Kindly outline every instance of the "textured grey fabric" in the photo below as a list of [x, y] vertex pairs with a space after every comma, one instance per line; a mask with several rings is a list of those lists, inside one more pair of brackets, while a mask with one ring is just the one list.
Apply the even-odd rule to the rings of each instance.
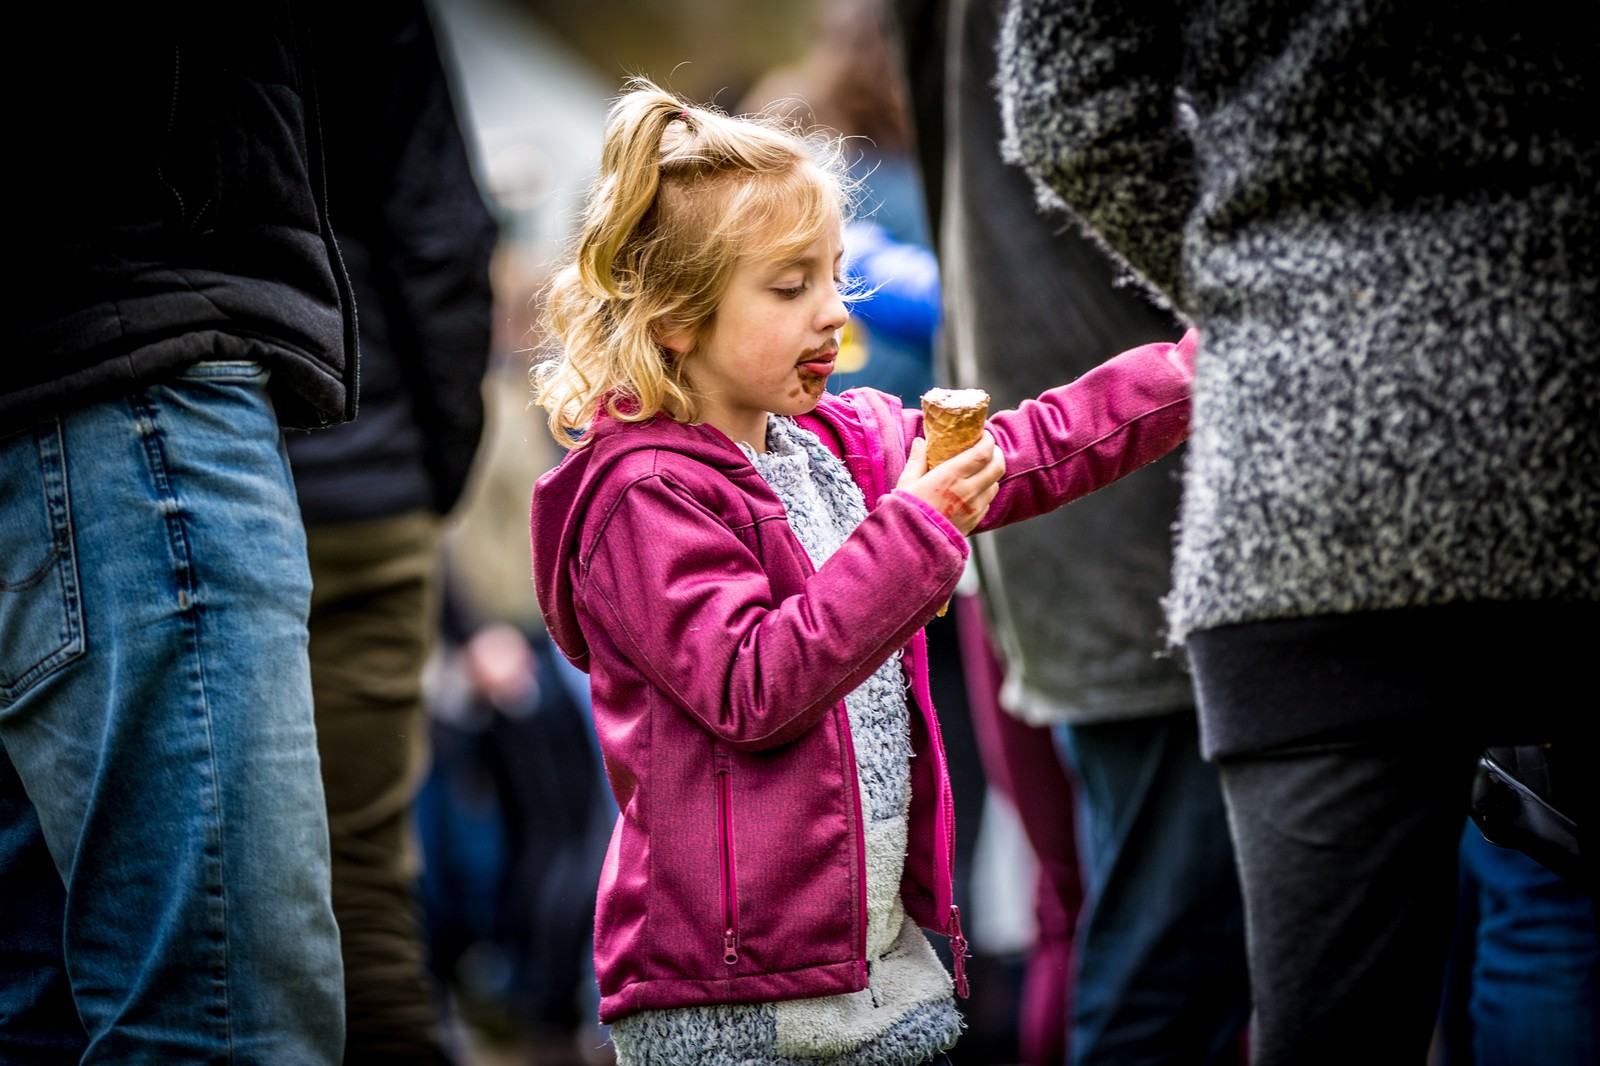
[[1070, 205], [1083, 225], [1203, 329], [1169, 616], [1171, 639], [1228, 623], [1478, 600], [1600, 599], [1600, 162], [1592, 119], [1599, 105], [1596, 39], [1510, 4], [1415, 5], [1400, 11], [1376, 0], [1306, 3], [1229, 0], [1143, 9], [1093, 0], [1011, 0], [1000, 50], [1007, 155], [1028, 167], [1047, 201]]
[[902, 1016], [871, 1044], [838, 1055], [797, 1057], [744, 1049], [772, 1048], [776, 1035], [775, 1012], [772, 1004], [742, 1004], [725, 1006], [690, 1008], [679, 1011], [646, 1011], [623, 1020], [627, 1025], [627, 1050], [618, 1044], [618, 1066], [847, 1066], [918, 1066], [931, 1060], [938, 1049], [928, 1050], [928, 1034], [949, 1028], [955, 1008], [923, 1007]]

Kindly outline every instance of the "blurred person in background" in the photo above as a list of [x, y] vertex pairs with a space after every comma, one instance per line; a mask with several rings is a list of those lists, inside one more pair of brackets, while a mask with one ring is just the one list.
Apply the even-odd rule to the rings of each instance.
[[495, 220], [478, 188], [431, 21], [421, 0], [402, 0], [332, 24], [319, 40], [329, 188], [335, 231], [353, 285], [362, 354], [357, 418], [325, 432], [290, 434], [288, 446], [306, 534], [313, 583], [309, 643], [318, 740], [332, 845], [333, 898], [345, 967], [348, 1063], [435, 1064], [446, 1060], [439, 1024], [439, 1001], [425, 965], [413, 804], [429, 759], [422, 673], [438, 626], [440, 526], [463, 492], [483, 427], [482, 382], [490, 348], [492, 294], [489, 267], [497, 236]]
[[850, 176], [861, 184], [861, 206], [844, 228], [847, 269], [860, 283], [861, 298], [852, 302], [850, 321], [842, 337], [838, 368], [828, 384], [835, 394], [860, 384], [882, 389], [912, 404], [934, 383], [933, 348], [940, 317], [939, 271], [932, 251], [918, 161], [913, 151], [909, 105], [888, 30], [885, 0], [819, 0], [815, 36], [797, 62], [768, 72], [745, 95], [740, 108], [748, 114], [774, 108], [801, 123], [815, 123], [845, 136]]
[[1460, 844], [1460, 904], [1430, 1066], [1550, 1066], [1600, 1062], [1600, 942], [1595, 897], [1577, 882], [1547, 867], [1516, 848], [1490, 844], [1476, 823], [1467, 823]]
[[[1008, 717], [993, 728], [994, 777], [1008, 781], [1041, 867], [1039, 937], [1025, 993], [1024, 1043], [1029, 1063], [1240, 1063], [1250, 1006], [1242, 905], [1217, 771], [1201, 758], [1193, 688], [1181, 662], [1164, 652], [1161, 598], [1170, 583], [1171, 529], [1178, 507], [1181, 450], [1138, 474], [1032, 523], [994, 531], [974, 543], [982, 597], [1004, 675], [998, 702]], [[927, 171], [946, 301], [940, 370], [954, 386], [986, 388], [1003, 407], [1095, 364], [1098, 354], [1149, 336], [1179, 336], [1180, 323], [1143, 294], [1115, 284], [1113, 264], [1081, 234], [1039, 213], [1028, 175], [1002, 158], [995, 52], [1003, 5], [997, 0], [899, 1], [896, 16], [916, 108], [920, 151]]]
[[344, 1056], [343, 981], [306, 644], [312, 582], [281, 428], [339, 423], [355, 414], [357, 349], [353, 303], [329, 222], [311, 42], [322, 26], [296, 3], [184, 4], [33, 10], [25, 44], [30, 61], [7, 64], [8, 116], [27, 163], [15, 169], [9, 354], [0, 373], [0, 1062], [170, 1065], [217, 1062], [337, 1066]]
[[587, 685], [575, 690], [541, 626], [530, 630], [483, 613], [483, 604], [466, 604], [453, 594], [444, 633], [445, 651], [432, 693], [435, 762], [419, 802], [427, 866], [424, 882], [433, 966], [452, 997], [453, 1012], [471, 1043], [505, 1049], [529, 1066], [572, 1066], [605, 1061], [605, 1037], [593, 1023], [597, 1001], [591, 958], [595, 890], [615, 809], [603, 784], [587, 702]]

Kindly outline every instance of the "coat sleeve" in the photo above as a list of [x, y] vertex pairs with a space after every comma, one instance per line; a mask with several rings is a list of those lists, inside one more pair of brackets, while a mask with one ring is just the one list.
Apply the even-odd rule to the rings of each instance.
[[1044, 205], [1069, 211], [1086, 231], [1141, 280], [1161, 302], [1182, 312], [1185, 306], [1180, 277], [1181, 234], [1197, 197], [1192, 151], [1179, 123], [1178, 75], [1182, 56], [1181, 39], [1165, 4], [1151, 0], [1007, 0], [997, 52], [1002, 123], [1002, 155], [1028, 172]]
[[[607, 644], [709, 731], [738, 750], [760, 750], [785, 743], [805, 733], [912, 637], [952, 592], [963, 568], [968, 548], [955, 529], [906, 496], [890, 493], [818, 571], [804, 578], [810, 564], [795, 558], [765, 564], [726, 522], [682, 484], [660, 475], [636, 479], [621, 493], [590, 537], [577, 584], [579, 609], [591, 647]], [[798, 592], [777, 596], [769, 567], [784, 566], [799, 577]], [[766, 531], [768, 553], [802, 550], [786, 528]]]

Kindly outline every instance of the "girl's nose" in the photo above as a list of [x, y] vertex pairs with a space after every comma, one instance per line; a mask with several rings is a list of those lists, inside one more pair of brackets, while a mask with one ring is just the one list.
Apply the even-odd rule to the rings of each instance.
[[840, 293], [837, 283], [830, 283], [827, 288], [827, 295], [818, 312], [818, 325], [820, 330], [827, 332], [842, 329], [848, 318], [848, 309]]

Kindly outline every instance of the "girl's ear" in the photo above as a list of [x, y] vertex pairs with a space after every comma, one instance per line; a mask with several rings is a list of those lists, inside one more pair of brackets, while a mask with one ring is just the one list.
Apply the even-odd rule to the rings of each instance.
[[671, 330], [657, 330], [656, 336], [659, 344], [680, 356], [688, 353], [693, 348], [695, 337], [695, 331], [687, 326]]

